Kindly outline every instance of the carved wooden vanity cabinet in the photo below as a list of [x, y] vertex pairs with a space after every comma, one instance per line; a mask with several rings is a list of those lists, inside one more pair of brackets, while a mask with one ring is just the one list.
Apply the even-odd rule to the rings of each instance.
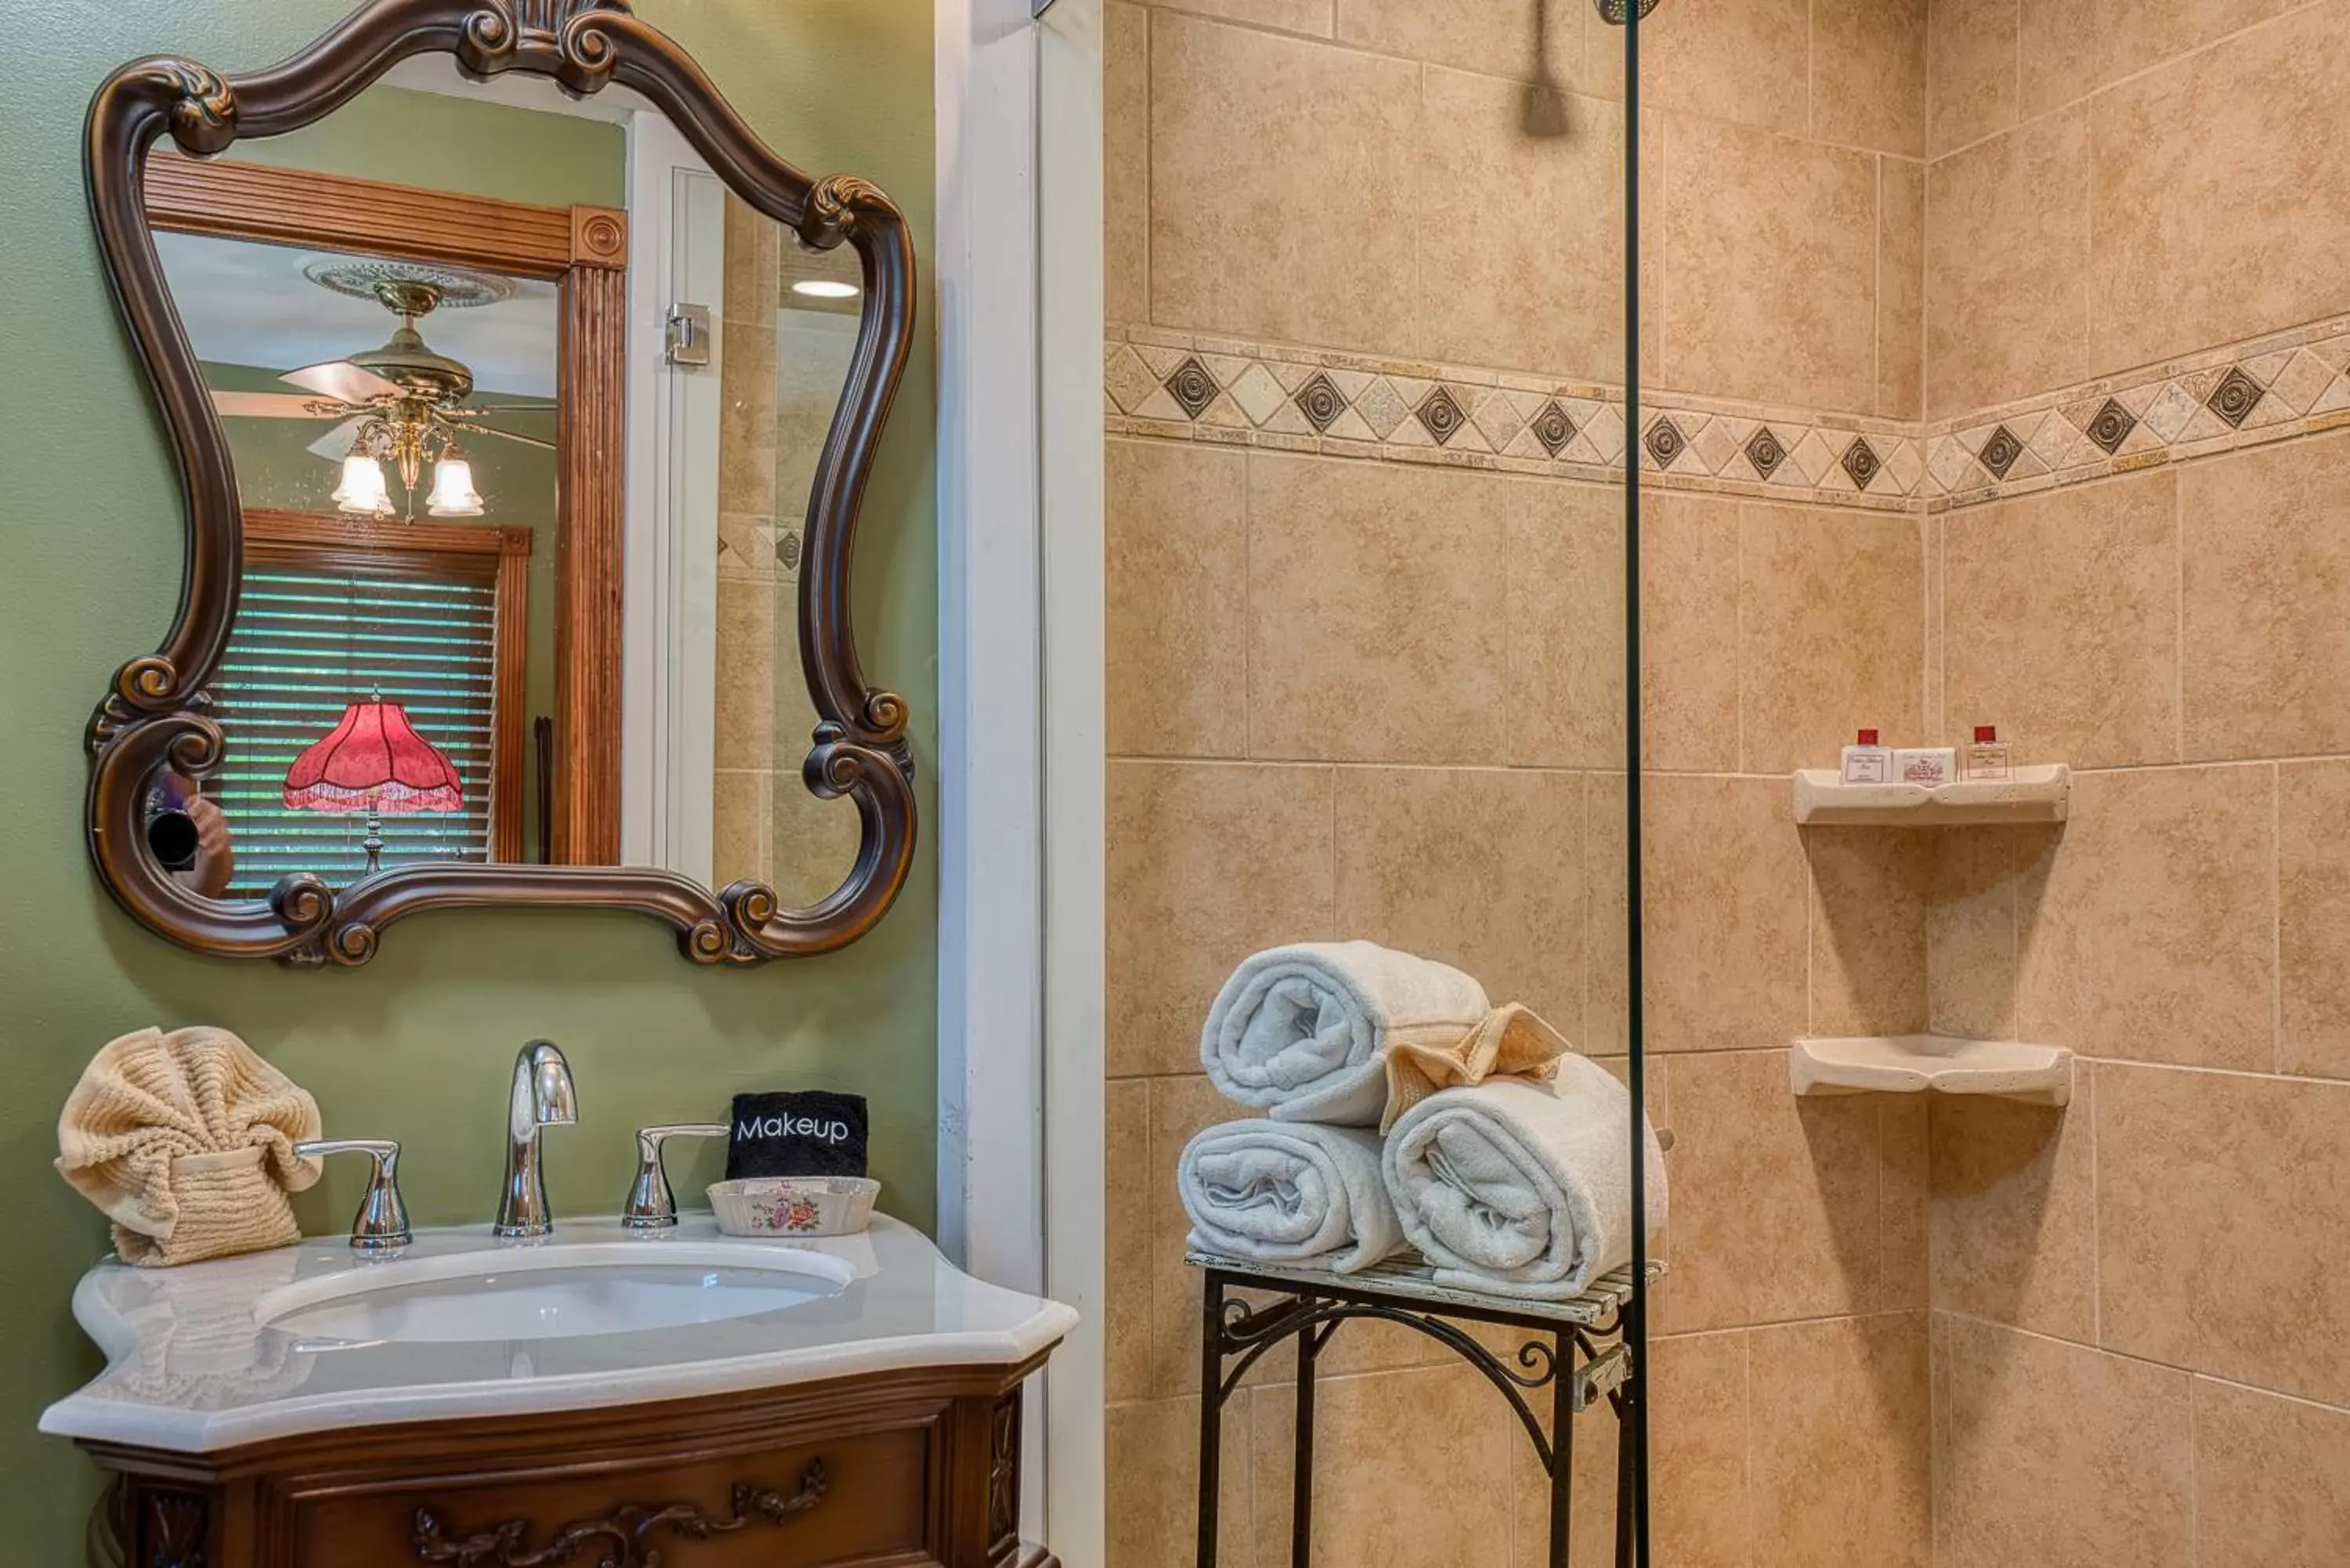
[[91, 1526], [89, 1561], [97, 1568], [407, 1568], [424, 1563], [467, 1568], [827, 1568], [873, 1564], [959, 1568], [1054, 1568], [1053, 1557], [1017, 1537], [1021, 1459], [1020, 1383], [1044, 1358], [1019, 1365], [908, 1370], [689, 1400], [314, 1433], [201, 1457], [83, 1442], [116, 1480]]

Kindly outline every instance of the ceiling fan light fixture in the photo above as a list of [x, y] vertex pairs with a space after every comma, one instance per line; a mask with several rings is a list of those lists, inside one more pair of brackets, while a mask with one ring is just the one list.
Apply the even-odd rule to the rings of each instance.
[[380, 462], [374, 457], [355, 451], [342, 460], [340, 483], [331, 495], [340, 512], [370, 516], [381, 515], [391, 510], [387, 483]]
[[483, 515], [484, 504], [474, 486], [469, 460], [460, 455], [447, 455], [435, 462], [433, 485], [426, 500], [429, 515], [439, 517], [467, 517]]

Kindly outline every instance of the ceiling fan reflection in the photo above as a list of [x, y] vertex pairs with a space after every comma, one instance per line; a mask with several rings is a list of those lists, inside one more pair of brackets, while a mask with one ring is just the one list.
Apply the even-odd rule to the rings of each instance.
[[416, 324], [437, 307], [484, 305], [507, 296], [504, 280], [441, 267], [394, 270], [388, 263], [305, 269], [313, 281], [337, 292], [374, 297], [399, 320], [397, 330], [381, 347], [286, 372], [278, 379], [307, 394], [212, 390], [214, 407], [224, 418], [335, 419], [341, 422], [308, 446], [309, 452], [340, 464], [340, 480], [332, 496], [340, 511], [384, 518], [395, 514], [383, 466], [388, 460], [398, 472], [412, 516], [416, 492], [427, 463], [434, 470], [426, 510], [434, 516], [477, 516], [484, 510], [460, 439], [461, 432], [552, 451], [554, 441], [481, 422], [481, 416], [554, 413], [552, 404], [471, 404], [474, 383], [470, 367], [427, 346]]

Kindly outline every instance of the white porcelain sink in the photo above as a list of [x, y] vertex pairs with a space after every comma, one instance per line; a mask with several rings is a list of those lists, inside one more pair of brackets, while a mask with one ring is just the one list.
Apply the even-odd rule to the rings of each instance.
[[561, 1220], [551, 1241], [518, 1243], [493, 1237], [485, 1226], [422, 1231], [395, 1257], [356, 1254], [338, 1234], [276, 1251], [171, 1269], [133, 1269], [109, 1261], [86, 1274], [75, 1294], [75, 1316], [109, 1357], [105, 1372], [43, 1414], [44, 1432], [195, 1454], [350, 1426], [534, 1413], [703, 1396], [899, 1369], [1019, 1364], [1052, 1346], [1076, 1321], [1067, 1306], [974, 1280], [948, 1263], [923, 1235], [883, 1215], [865, 1235], [790, 1241], [723, 1237], [708, 1214], [686, 1214], [673, 1231], [639, 1235], [610, 1219]]
[[271, 1293], [256, 1303], [255, 1316], [261, 1325], [300, 1336], [305, 1349], [395, 1343], [510, 1342], [676, 1329], [776, 1312], [840, 1293], [851, 1276], [835, 1259], [763, 1248], [697, 1247], [649, 1259], [645, 1248], [625, 1245], [582, 1246], [460, 1259], [462, 1272], [446, 1266], [452, 1260], [388, 1263], [372, 1270]]

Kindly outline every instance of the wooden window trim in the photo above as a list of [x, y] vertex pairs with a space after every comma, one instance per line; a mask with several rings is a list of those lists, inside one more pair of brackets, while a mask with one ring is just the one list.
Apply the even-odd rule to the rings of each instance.
[[535, 532], [524, 525], [484, 527], [428, 523], [395, 523], [272, 508], [249, 508], [243, 514], [248, 561], [276, 562], [327, 570], [362, 568], [390, 557], [424, 574], [466, 576], [493, 582], [494, 621], [489, 849], [492, 862], [512, 864], [523, 861], [529, 571]]
[[[550, 844], [555, 864], [611, 866], [619, 862], [622, 652], [622, 559], [625, 473], [627, 214], [624, 210], [588, 205], [541, 206], [295, 169], [171, 156], [148, 162], [144, 192], [148, 218], [155, 229], [480, 267], [556, 282], [560, 295], [557, 369], [555, 733]], [[511, 717], [519, 749], [524, 721], [518, 703]]]

